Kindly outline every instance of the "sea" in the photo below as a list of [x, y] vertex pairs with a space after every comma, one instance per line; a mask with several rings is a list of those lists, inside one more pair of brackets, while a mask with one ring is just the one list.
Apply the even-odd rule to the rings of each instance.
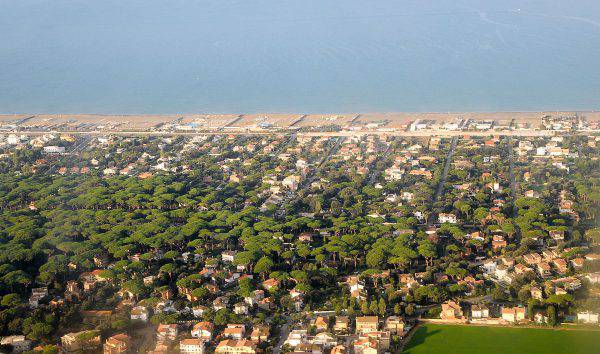
[[600, 109], [600, 0], [336, 0], [0, 0], [0, 113], [98, 113], [103, 114], [234, 113], [280, 112], [301, 113], [587, 110]]

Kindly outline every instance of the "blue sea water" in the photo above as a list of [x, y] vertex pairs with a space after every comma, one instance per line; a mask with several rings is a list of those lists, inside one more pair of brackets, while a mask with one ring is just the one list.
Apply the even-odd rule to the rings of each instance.
[[469, 111], [571, 109], [577, 110], [600, 109], [600, 1], [524, 0], [412, 0], [298, 0], [0, 0], [0, 113], [223, 113], [280, 112]]

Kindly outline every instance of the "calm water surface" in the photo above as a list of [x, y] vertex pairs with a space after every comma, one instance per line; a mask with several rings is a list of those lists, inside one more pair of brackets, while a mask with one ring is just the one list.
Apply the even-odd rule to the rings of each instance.
[[233, 113], [256, 112], [456, 111], [485, 110], [600, 109], [600, 1], [450, 0], [446, 1], [354, 0], [335, 1], [321, 0], [236, 0], [128, 0], [77, 1], [73, 0], [0, 0], [0, 112], [172, 113], [177, 112]]

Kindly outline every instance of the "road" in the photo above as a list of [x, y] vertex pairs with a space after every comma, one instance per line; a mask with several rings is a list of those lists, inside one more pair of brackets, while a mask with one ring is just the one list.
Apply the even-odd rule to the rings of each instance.
[[[446, 181], [451, 164], [453, 155], [455, 151], [458, 141], [458, 136], [456, 136], [452, 139], [450, 148], [447, 154], [443, 171], [438, 184], [431, 204], [433, 208], [434, 204], [435, 205], [443, 193], [444, 185]], [[428, 220], [428, 225], [430, 226], [434, 223], [434, 218], [432, 217]]]
[[[431, 136], [454, 137], [466, 136], [473, 137], [508, 136], [535, 137], [546, 137], [566, 135], [592, 135], [600, 132], [600, 130], [592, 130], [571, 132], [571, 131], [536, 130], [514, 131], [447, 131], [443, 130], [427, 131], [394, 131], [362, 130], [357, 131], [315, 132], [299, 132], [298, 136], [317, 137], [346, 137], [375, 135], [380, 136], [431, 137]], [[51, 133], [57, 134], [60, 133], [75, 135], [86, 134], [96, 135], [135, 136], [187, 136], [220, 135], [254, 135], [258, 136], [271, 135], [278, 135], [282, 136], [291, 134], [292, 130], [261, 130], [253, 131], [246, 129], [233, 129], [229, 130], [217, 128], [213, 130], [200, 131], [161, 131], [139, 130], [71, 130], [67, 129], [61, 130], [48, 128], [44, 130], [17, 129], [3, 132], [7, 133], [31, 135], [43, 135]]]
[[317, 164], [317, 167], [311, 172], [310, 177], [307, 177], [303, 183], [299, 186], [298, 190], [302, 189], [309, 185], [316, 179], [320, 172], [326, 164], [329, 159], [338, 151], [341, 145], [346, 138], [344, 137], [338, 137], [334, 144], [329, 150], [321, 159]]
[[320, 160], [316, 164], [317, 167], [313, 170], [310, 173], [300, 184], [297, 189], [295, 193], [288, 193], [285, 198], [281, 201], [280, 206], [276, 213], [276, 217], [283, 217], [285, 214], [285, 205], [291, 201], [297, 196], [300, 191], [308, 186], [316, 179], [320, 172], [323, 168], [328, 160], [338, 151], [341, 145], [346, 138], [344, 137], [338, 137], [334, 144]]
[[228, 127], [230, 127], [240, 121], [244, 116], [243, 114], [239, 115], [237, 117], [223, 125], [222, 127], [221, 127], [217, 129], [221, 131]]
[[282, 347], [289, 334], [292, 323], [292, 319], [288, 316], [286, 319], [286, 323], [285, 324], [281, 326], [279, 338], [278, 342], [274, 348], [273, 350], [273, 354], [280, 354], [281, 350]]
[[476, 304], [484, 302], [485, 303], [489, 303], [493, 301], [492, 295], [485, 295], [483, 296], [479, 296], [471, 298], [465, 298], [461, 300], [463, 301], [472, 304]]
[[288, 147], [294, 142], [295, 142], [297, 136], [297, 132], [293, 132], [290, 136], [288, 140], [284, 143], [282, 143], [280, 147], [273, 153], [273, 156], [277, 156], [282, 153], [285, 152]]
[[368, 185], [372, 186], [374, 183], [380, 171], [376, 168], [377, 164], [377, 162], [381, 161], [385, 161], [389, 155], [392, 149], [391, 148], [395, 139], [393, 138], [392, 138], [380, 158], [376, 158], [374, 162], [372, 164], [373, 171], [372, 171], [368, 180]]
[[81, 140], [76, 143], [73, 147], [71, 151], [71, 153], [78, 153], [82, 151], [91, 143], [94, 138], [93, 136], [89, 135], [82, 135]]
[[509, 175], [511, 194], [512, 199], [513, 203], [513, 218], [516, 218], [518, 215], [518, 209], [515, 203], [517, 196], [517, 186], [516, 179], [514, 171], [514, 163], [513, 150], [512, 137], [509, 136], [507, 144], [509, 161]]

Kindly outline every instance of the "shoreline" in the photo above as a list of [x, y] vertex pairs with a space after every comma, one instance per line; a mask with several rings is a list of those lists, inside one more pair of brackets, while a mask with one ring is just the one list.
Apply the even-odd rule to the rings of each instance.
[[379, 115], [444, 115], [469, 114], [528, 114], [551, 113], [596, 113], [600, 114], [600, 108], [580, 110], [578, 109], [569, 109], [565, 108], [556, 110], [552, 109], [534, 110], [475, 110], [471, 111], [467, 110], [459, 111], [368, 111], [362, 112], [348, 111], [307, 113], [303, 112], [269, 111], [259, 112], [222, 112], [218, 113], [212, 112], [183, 112], [161, 113], [106, 113], [84, 112], [0, 112], [0, 116], [31, 115], [56, 116], [67, 115], [84, 116], [125, 116], [129, 117], [144, 116], [149, 116], [158, 117], [162, 116], [185, 115], [223, 116], [224, 115], [300, 115], [304, 114], [309, 115], [368, 115], [372, 114]]
[[390, 135], [410, 135], [414, 136], [433, 135], [453, 136], [458, 135], [484, 136], [489, 135], [546, 136], [565, 133], [598, 133], [600, 129], [600, 111], [537, 111], [533, 112], [436, 112], [420, 113], [400, 112], [378, 113], [314, 114], [293, 113], [231, 114], [153, 114], [143, 115], [123, 114], [119, 115], [99, 114], [0, 114], [0, 132], [33, 134], [54, 132], [80, 134], [110, 133], [135, 135], [140, 134], [181, 135], [209, 133], [267, 133], [272, 134], [294, 132], [306, 134], [341, 136], [367, 134]]

